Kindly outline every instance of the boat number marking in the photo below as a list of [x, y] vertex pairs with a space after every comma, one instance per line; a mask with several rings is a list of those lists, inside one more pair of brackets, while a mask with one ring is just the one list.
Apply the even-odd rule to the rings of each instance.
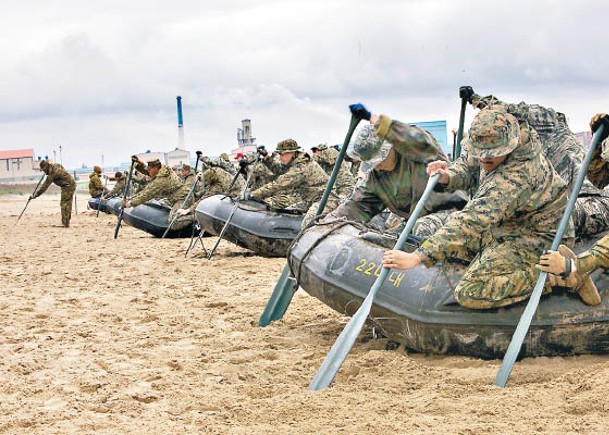
[[[373, 275], [378, 277], [382, 268], [382, 264], [377, 265], [376, 263], [367, 261], [366, 259], [360, 259], [360, 264], [354, 268], [355, 270], [361, 273], [368, 275]], [[405, 274], [401, 272], [391, 271], [387, 278], [395, 287], [399, 286]]]

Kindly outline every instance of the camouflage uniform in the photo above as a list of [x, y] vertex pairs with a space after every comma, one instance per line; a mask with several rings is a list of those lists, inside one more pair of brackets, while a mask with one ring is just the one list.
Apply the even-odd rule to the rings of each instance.
[[[203, 180], [199, 190], [195, 196], [200, 199], [188, 208], [189, 213], [193, 213], [200, 202], [205, 199], [214, 195], [225, 194], [231, 183], [234, 178], [234, 175], [232, 175], [219, 166], [210, 166], [203, 173]], [[237, 196], [243, 191], [244, 183], [242, 176], [239, 176], [231, 189], [228, 193], [228, 196]]]
[[309, 155], [300, 151], [296, 151], [296, 155], [287, 166], [287, 170], [273, 181], [253, 191], [252, 196], [267, 201], [273, 208], [280, 209], [284, 209], [299, 204], [301, 209], [306, 210], [315, 202], [319, 200], [323, 194], [325, 187], [329, 179], [327, 175], [319, 165], [313, 161]]
[[[464, 141], [465, 153], [450, 166], [447, 190], [468, 189], [476, 184], [475, 174], [479, 174], [479, 186], [472, 198], [462, 210], [451, 214], [445, 225], [416, 250], [428, 267], [437, 262], [458, 258], [472, 263], [455, 288], [455, 298], [463, 306], [476, 309], [492, 308], [508, 305], [527, 299], [535, 286], [539, 273], [534, 267], [542, 252], [550, 247], [567, 202], [568, 191], [565, 184], [541, 151], [542, 146], [536, 133], [524, 123], [519, 126], [514, 117], [499, 110], [486, 109], [478, 113], [472, 124], [468, 139]], [[471, 154], [502, 141], [516, 147], [510, 153], [505, 146], [495, 147], [495, 156], [508, 155], [505, 161], [489, 173], [480, 169], [479, 160]], [[567, 237], [572, 236], [572, 227], [566, 230]], [[546, 283], [546, 291], [552, 291]]]
[[[436, 160], [448, 161], [436, 139], [428, 132], [417, 126], [409, 125], [393, 119], [381, 114], [380, 121], [375, 127], [375, 132], [379, 139], [387, 141], [395, 152], [396, 163], [394, 169], [390, 171], [373, 169], [369, 171], [364, 182], [358, 184], [350, 198], [329, 215], [333, 218], [346, 217], [351, 220], [366, 222], [387, 208], [393, 213], [403, 218], [408, 218], [425, 189], [428, 178], [426, 171], [427, 164]], [[422, 215], [441, 209], [464, 206], [466, 199], [462, 193], [452, 194], [434, 192], [426, 203]]]
[[124, 190], [126, 182], [126, 177], [123, 176], [117, 181], [113, 187], [105, 196], [106, 199], [114, 198], [116, 197], [120, 197], [124, 194]]
[[[184, 185], [178, 175], [168, 166], [162, 165], [157, 174], [150, 181], [145, 188], [136, 194], [131, 201], [131, 205], [135, 207], [153, 199], [157, 199], [169, 205], [171, 208], [168, 218], [168, 222], [172, 221], [177, 211], [181, 206], [189, 191], [189, 186]], [[172, 229], [178, 230], [186, 227], [194, 222], [192, 215], [179, 216], [174, 223]], [[136, 167], [139, 172], [148, 175], [148, 170], [141, 161]], [[190, 206], [187, 202], [186, 207]]]
[[100, 175], [95, 172], [89, 175], [90, 179], [88, 189], [91, 197], [99, 197], [107, 192], [107, 190], [102, 183]]
[[[536, 104], [527, 104], [523, 102], [516, 104], [502, 102], [493, 95], [482, 97], [475, 94], [472, 98], [472, 105], [479, 108], [490, 107], [500, 107], [514, 115], [519, 122], [527, 122], [539, 135], [543, 148], [543, 153], [566, 184], [571, 193], [585, 157], [586, 151], [569, 128], [563, 115], [553, 110]], [[577, 237], [587, 238], [609, 229], [609, 194], [585, 179], [577, 199], [572, 216]], [[588, 174], [590, 180], [594, 181], [594, 175], [590, 176], [598, 167], [593, 161], [589, 167]], [[600, 146], [597, 153], [600, 157]]]
[[[68, 227], [71, 219], [71, 214], [73, 197], [76, 189], [76, 183], [73, 177], [65, 170], [61, 164], [55, 163], [49, 163], [45, 161], [46, 167], [45, 172], [47, 176], [44, 182], [32, 196], [34, 198], [38, 197], [47, 190], [49, 186], [53, 183], [60, 187], [61, 187], [61, 197], [60, 204], [62, 223], [64, 226]], [[43, 167], [44, 163], [41, 163], [41, 167]]]
[[[355, 185], [355, 179], [345, 164], [343, 163], [340, 168], [333, 188], [337, 196], [342, 200], [346, 200], [353, 192]], [[327, 145], [320, 145], [318, 148], [320, 153], [313, 154], [313, 158], [324, 170], [328, 176], [331, 176], [336, 161], [338, 157], [339, 153], [334, 147], [327, 147]]]

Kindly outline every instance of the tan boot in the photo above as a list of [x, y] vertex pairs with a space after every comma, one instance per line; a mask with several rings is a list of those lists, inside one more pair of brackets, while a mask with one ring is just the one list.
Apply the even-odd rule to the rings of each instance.
[[[565, 282], [564, 287], [572, 288], [577, 292], [584, 303], [592, 306], [600, 304], [601, 300], [601, 297], [596, 286], [588, 274], [581, 275], [576, 272], [569, 275], [564, 281]], [[564, 245], [560, 245], [557, 251], [567, 259], [575, 259], [576, 255], [571, 249]]]

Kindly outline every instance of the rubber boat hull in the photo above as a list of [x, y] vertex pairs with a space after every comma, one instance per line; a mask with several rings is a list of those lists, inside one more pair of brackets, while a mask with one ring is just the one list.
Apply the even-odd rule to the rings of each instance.
[[[158, 238], [162, 237], [164, 233], [169, 225], [168, 218], [170, 210], [155, 200], [152, 200], [136, 207], [126, 208], [123, 214], [123, 221], [127, 224], [136, 228], [144, 231]], [[179, 230], [170, 230], [164, 238], [183, 238], [192, 237], [194, 224]], [[121, 198], [115, 198], [108, 201], [107, 208], [117, 216], [120, 211]]]
[[[252, 251], [260, 255], [270, 257], [284, 257], [290, 244], [300, 231], [303, 215], [273, 211], [269, 210], [266, 204], [255, 201], [248, 200], [239, 202], [222, 238], [239, 246]], [[216, 237], [220, 234], [235, 205], [235, 201], [229, 197], [222, 195], [215, 195], [201, 201], [197, 207], [195, 213], [196, 218], [202, 229]]]
[[[454, 301], [453, 290], [467, 266], [454, 263], [446, 263], [427, 268], [421, 265], [407, 271], [392, 271], [377, 294], [368, 321], [385, 336], [417, 351], [435, 354], [458, 354], [490, 359], [504, 356], [527, 301], [509, 307], [487, 310], [473, 310], [462, 307]], [[314, 226], [303, 233], [295, 243], [288, 257], [288, 262], [303, 289], [336, 311], [351, 316], [356, 312], [380, 272], [382, 255], [388, 249], [363, 239], [358, 228], [345, 223], [342, 227]], [[609, 285], [609, 276], [596, 270], [592, 275], [603, 299], [600, 305], [593, 307], [585, 305], [577, 295], [554, 289], [552, 294], [543, 296], [520, 353], [520, 357], [550, 356], [607, 353], [609, 349], [609, 298], [606, 291]], [[575, 252], [580, 252], [590, 247], [595, 240], [576, 245]], [[416, 249], [415, 243], [408, 243], [405, 250], [410, 251]]]
[[98, 198], [99, 197], [92, 197], [88, 199], [88, 204], [89, 208], [93, 210], [98, 210], [99, 208], [99, 211], [107, 213], [111, 213], [107, 206], [107, 200]]

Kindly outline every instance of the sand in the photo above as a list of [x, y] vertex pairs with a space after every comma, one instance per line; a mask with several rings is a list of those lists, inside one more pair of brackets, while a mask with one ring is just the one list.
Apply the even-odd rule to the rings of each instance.
[[[347, 320], [300, 289], [283, 320], [262, 329], [256, 323], [286, 260], [261, 258], [223, 241], [212, 261], [205, 260], [200, 249], [185, 259], [186, 239], [160, 240], [125, 225], [116, 241], [112, 238], [116, 217], [87, 210], [84, 196], [68, 230], [59, 226], [59, 195], [47, 194], [31, 202], [21, 222], [15, 222], [27, 198], [20, 196], [0, 196], [0, 222], [2, 246], [0, 250], [0, 432], [13, 434], [50, 433], [155, 434], [184, 433], [251, 434], [365, 433], [466, 434], [567, 433], [604, 434], [609, 432], [609, 356], [526, 359], [517, 363], [505, 390], [492, 385], [500, 362], [461, 357], [424, 356], [401, 348], [386, 351], [387, 339], [373, 339], [368, 328], [363, 331], [330, 389], [319, 392], [307, 391], [308, 384]], [[209, 247], [215, 238], [204, 240]]]

